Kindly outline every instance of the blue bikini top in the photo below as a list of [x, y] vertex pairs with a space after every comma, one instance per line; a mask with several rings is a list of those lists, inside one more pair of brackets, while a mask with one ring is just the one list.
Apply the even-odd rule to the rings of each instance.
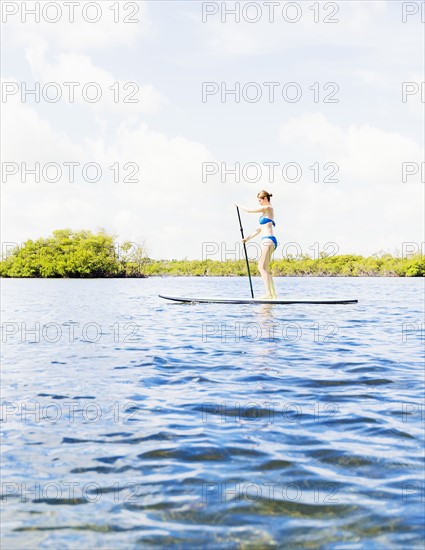
[[261, 216], [259, 219], [259, 223], [262, 225], [271, 222], [273, 225], [274, 226], [276, 225], [274, 221], [269, 218]]

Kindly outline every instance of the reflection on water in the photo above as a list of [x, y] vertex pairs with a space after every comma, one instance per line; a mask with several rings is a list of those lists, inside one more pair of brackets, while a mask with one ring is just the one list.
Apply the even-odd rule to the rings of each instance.
[[359, 305], [277, 305], [169, 304], [157, 297], [158, 293], [205, 295], [239, 297], [247, 281], [239, 278], [159, 278], [144, 280], [4, 280], [3, 285], [3, 469], [2, 492], [4, 546], [8, 548], [143, 548], [153, 546], [172, 548], [423, 548], [423, 329], [423, 281], [411, 279], [288, 278], [276, 280], [279, 294], [358, 298]]

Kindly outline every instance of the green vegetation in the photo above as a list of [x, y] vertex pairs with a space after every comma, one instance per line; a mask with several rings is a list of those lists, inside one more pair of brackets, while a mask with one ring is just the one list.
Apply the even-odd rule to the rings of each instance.
[[[127, 241], [118, 247], [115, 237], [102, 230], [95, 235], [90, 231], [75, 232], [69, 229], [54, 231], [52, 237], [26, 241], [22, 246], [13, 248], [0, 263], [0, 277], [58, 277], [81, 278], [110, 277], [185, 276], [246, 276], [246, 265], [244, 260], [215, 261], [210, 259], [204, 260], [153, 260], [148, 258], [144, 247]], [[290, 256], [284, 259], [279, 259], [271, 261], [271, 268], [273, 276], [401, 276], [416, 277], [425, 275], [425, 258], [420, 254], [407, 258], [395, 257], [390, 254], [376, 255], [369, 257], [354, 255], [327, 256], [323, 252], [317, 260], [307, 255], [297, 258]], [[258, 275], [256, 261], [250, 262], [252, 275]]]
[[[270, 265], [273, 276], [421, 276], [425, 276], [425, 259], [419, 254], [408, 259], [394, 257], [388, 254], [378, 257], [366, 257], [350, 255], [323, 256], [318, 259], [314, 259], [308, 256], [303, 256], [299, 258], [290, 257], [272, 261]], [[148, 276], [160, 275], [189, 276], [243, 276], [247, 274], [245, 260], [236, 261], [228, 260], [224, 262], [209, 260], [201, 261], [197, 260], [187, 261], [158, 261], [150, 260], [145, 264], [143, 273]], [[253, 276], [259, 275], [256, 262], [250, 262], [250, 269]]]
[[97, 234], [87, 231], [74, 232], [68, 229], [54, 231], [53, 236], [45, 239], [41, 238], [35, 241], [29, 240], [20, 247], [15, 247], [0, 263], [0, 277], [57, 277], [80, 278], [111, 277], [142, 277], [143, 264], [147, 259], [141, 247], [134, 247], [133, 243], [126, 242], [118, 249], [114, 237], [101, 231]]

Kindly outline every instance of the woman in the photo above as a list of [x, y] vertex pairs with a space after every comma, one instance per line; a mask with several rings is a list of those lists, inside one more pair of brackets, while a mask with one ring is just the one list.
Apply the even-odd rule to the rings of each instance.
[[244, 244], [262, 232], [262, 252], [258, 264], [258, 268], [264, 283], [266, 291], [266, 295], [261, 297], [263, 299], [276, 299], [276, 294], [274, 285], [269, 268], [269, 263], [273, 252], [277, 247], [277, 240], [273, 233], [273, 226], [275, 226], [273, 208], [270, 202], [271, 194], [262, 189], [257, 195], [260, 207], [256, 209], [248, 209], [240, 205], [236, 204], [241, 209], [248, 213], [261, 213], [262, 215], [259, 220], [260, 226], [255, 232], [241, 240]]

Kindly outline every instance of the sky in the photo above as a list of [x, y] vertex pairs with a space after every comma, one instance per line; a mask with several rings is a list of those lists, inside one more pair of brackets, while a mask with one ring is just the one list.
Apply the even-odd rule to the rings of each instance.
[[[80, 2], [2, 2], [2, 97], [1, 102], [2, 246], [48, 236], [57, 229], [105, 231], [115, 235], [118, 243], [129, 241], [145, 247], [151, 259], [223, 259], [241, 256], [240, 235], [235, 203], [256, 209], [258, 191], [265, 189], [271, 193], [279, 245], [274, 258], [284, 257], [289, 253], [317, 255], [321, 251], [368, 255], [385, 252], [396, 254], [424, 249], [424, 137], [425, 85], [424, 81], [425, 9], [424, 2], [375, 1], [299, 2], [104, 1]], [[258, 227], [258, 214], [241, 213], [245, 235]], [[249, 256], [256, 256], [256, 244], [252, 244]]]

